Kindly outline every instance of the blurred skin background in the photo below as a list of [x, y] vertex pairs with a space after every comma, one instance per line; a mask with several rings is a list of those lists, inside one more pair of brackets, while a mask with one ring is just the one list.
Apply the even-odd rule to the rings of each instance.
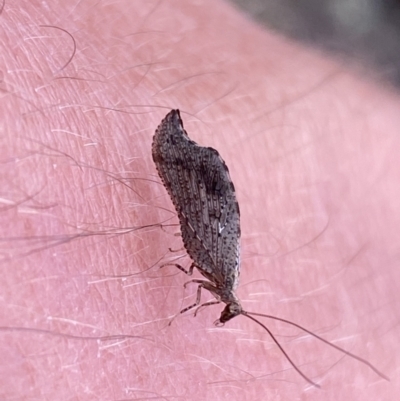
[[399, 87], [400, 83], [400, 45], [400, 0], [279, 0], [229, 0], [255, 20], [289, 37], [338, 54], [355, 63], [365, 67], [369, 66], [376, 71], [380, 79], [388, 81]]

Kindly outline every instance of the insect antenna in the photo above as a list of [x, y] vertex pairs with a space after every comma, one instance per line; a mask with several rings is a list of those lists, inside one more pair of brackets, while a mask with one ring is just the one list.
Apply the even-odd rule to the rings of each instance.
[[250, 315], [251, 314], [245, 311], [242, 311], [241, 315], [245, 316], [259, 325], [265, 330], [266, 330], [272, 339], [281, 351], [285, 357], [297, 372], [309, 383], [315, 387], [320, 388], [320, 387], [321, 386], [314, 382], [309, 378], [299, 369], [286, 352], [283, 348], [270, 330], [262, 323], [255, 318]]
[[319, 388], [321, 387], [312, 381], [306, 376], [302, 373], [300, 369], [296, 366], [273, 335], [272, 333], [265, 325], [252, 316], [258, 316], [267, 318], [282, 322], [288, 324], [297, 328], [309, 334], [322, 342], [344, 354], [366, 365], [371, 369], [379, 376], [385, 380], [390, 381], [390, 379], [371, 364], [371, 363], [364, 359], [332, 343], [309, 330], [291, 321], [285, 319], [270, 315], [252, 312], [242, 311], [241, 314], [246, 317], [255, 322], [268, 332], [268, 333], [290, 363], [301, 376], [307, 381], [311, 384]]

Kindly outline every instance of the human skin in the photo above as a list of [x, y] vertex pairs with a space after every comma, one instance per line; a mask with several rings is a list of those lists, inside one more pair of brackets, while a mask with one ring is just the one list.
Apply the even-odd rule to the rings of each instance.
[[[400, 391], [398, 337], [400, 210], [398, 200], [400, 105], [398, 95], [323, 55], [257, 27], [223, 2], [170, 1], [158, 2], [28, 2], [16, 0], [6, 4], [1, 16], [2, 78], [0, 157], [1, 222], [0, 339], [0, 394], [2, 399], [43, 399], [294, 400], [378, 400], [395, 400]], [[263, 319], [302, 371], [322, 388], [313, 388], [292, 368], [265, 331], [241, 315], [220, 328], [213, 327], [224, 305], [207, 307], [195, 317], [190, 313], [170, 319], [195, 299], [196, 286], [182, 287], [189, 278], [172, 266], [159, 267], [185, 252], [169, 252], [181, 248], [176, 216], [151, 159], [151, 140], [156, 127], [171, 108], [179, 108], [189, 136], [200, 144], [217, 148], [229, 167], [241, 209], [242, 267], [238, 294], [245, 310], [276, 315], [300, 324], [369, 361], [392, 379], [386, 382], [366, 366], [285, 325]], [[188, 268], [188, 258], [178, 261]]]

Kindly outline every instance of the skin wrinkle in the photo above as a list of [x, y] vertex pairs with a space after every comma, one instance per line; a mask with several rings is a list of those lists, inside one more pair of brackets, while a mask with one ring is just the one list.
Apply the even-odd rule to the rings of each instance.
[[[5, 398], [65, 399], [77, 394], [82, 398], [122, 399], [148, 396], [169, 399], [215, 400], [294, 399], [331, 399], [396, 399], [399, 392], [397, 341], [399, 335], [396, 312], [399, 276], [396, 259], [399, 216], [396, 180], [398, 173], [398, 96], [375, 84], [365, 82], [331, 60], [260, 29], [220, 1], [213, 2], [213, 7], [193, 1], [129, 2], [103, 3], [95, 1], [42, 3], [17, 1], [6, 4], [1, 17], [3, 87], [0, 103], [1, 130], [0, 143], [0, 197], [19, 204], [0, 212], [0, 254], [13, 253], [1, 266], [0, 295], [0, 353], [7, 356], [0, 365], [0, 387]], [[246, 310], [271, 314], [299, 323], [374, 363], [393, 379], [387, 384], [364, 367], [309, 339], [293, 328], [264, 321], [303, 371], [322, 385], [322, 390], [309, 389], [260, 328], [240, 316], [220, 330], [211, 324], [220, 314], [221, 306], [205, 308], [195, 317], [181, 316], [168, 328], [169, 319], [195, 298], [195, 287], [181, 288], [187, 278], [170, 267], [157, 268], [177, 256], [167, 250], [182, 248], [175, 228], [148, 228], [119, 236], [111, 229], [170, 224], [173, 208], [163, 187], [157, 183], [149, 146], [156, 127], [168, 110], [180, 107], [188, 131], [199, 144], [216, 148], [229, 166], [242, 213], [243, 250], [241, 278], [238, 294]], [[51, 35], [38, 25], [51, 25], [68, 31], [77, 44], [76, 54], [61, 72], [55, 72], [71, 55], [71, 39], [60, 32], [55, 41], [43, 39]], [[91, 340], [106, 333], [130, 335], [136, 338], [108, 347]], [[18, 213], [18, 206], [27, 210], [37, 205], [46, 207], [33, 215]], [[36, 329], [36, 334], [6, 327]], [[116, 281], [102, 277], [126, 276]], [[59, 333], [79, 338], [60, 338]]]

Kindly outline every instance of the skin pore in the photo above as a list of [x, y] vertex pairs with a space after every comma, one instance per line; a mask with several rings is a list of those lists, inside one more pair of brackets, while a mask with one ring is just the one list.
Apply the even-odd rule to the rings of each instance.
[[[398, 255], [400, 212], [398, 201], [400, 103], [397, 94], [350, 71], [344, 65], [258, 27], [223, 2], [172, 1], [78, 2], [15, 1], [6, 3], [1, 15], [1, 48], [0, 225], [1, 234], [0, 327], [0, 393], [4, 399], [53, 399], [283, 400], [394, 399], [399, 393], [398, 310]], [[190, 314], [171, 318], [195, 299], [195, 286], [182, 287], [189, 278], [172, 266], [158, 267], [184, 254], [172, 205], [155, 171], [150, 150], [154, 130], [171, 108], [179, 108], [188, 134], [199, 144], [217, 149], [229, 167], [241, 209], [242, 255], [241, 281], [237, 293], [245, 310], [275, 315], [298, 323], [371, 362], [392, 379], [388, 383], [364, 366], [293, 328], [261, 318], [304, 373], [322, 386], [321, 391], [312, 387], [297, 374], [263, 330], [240, 315], [219, 329], [213, 326], [224, 305], [205, 308], [195, 318]], [[190, 260], [183, 258], [178, 262], [189, 268]], [[204, 292], [203, 301], [212, 299]]]

